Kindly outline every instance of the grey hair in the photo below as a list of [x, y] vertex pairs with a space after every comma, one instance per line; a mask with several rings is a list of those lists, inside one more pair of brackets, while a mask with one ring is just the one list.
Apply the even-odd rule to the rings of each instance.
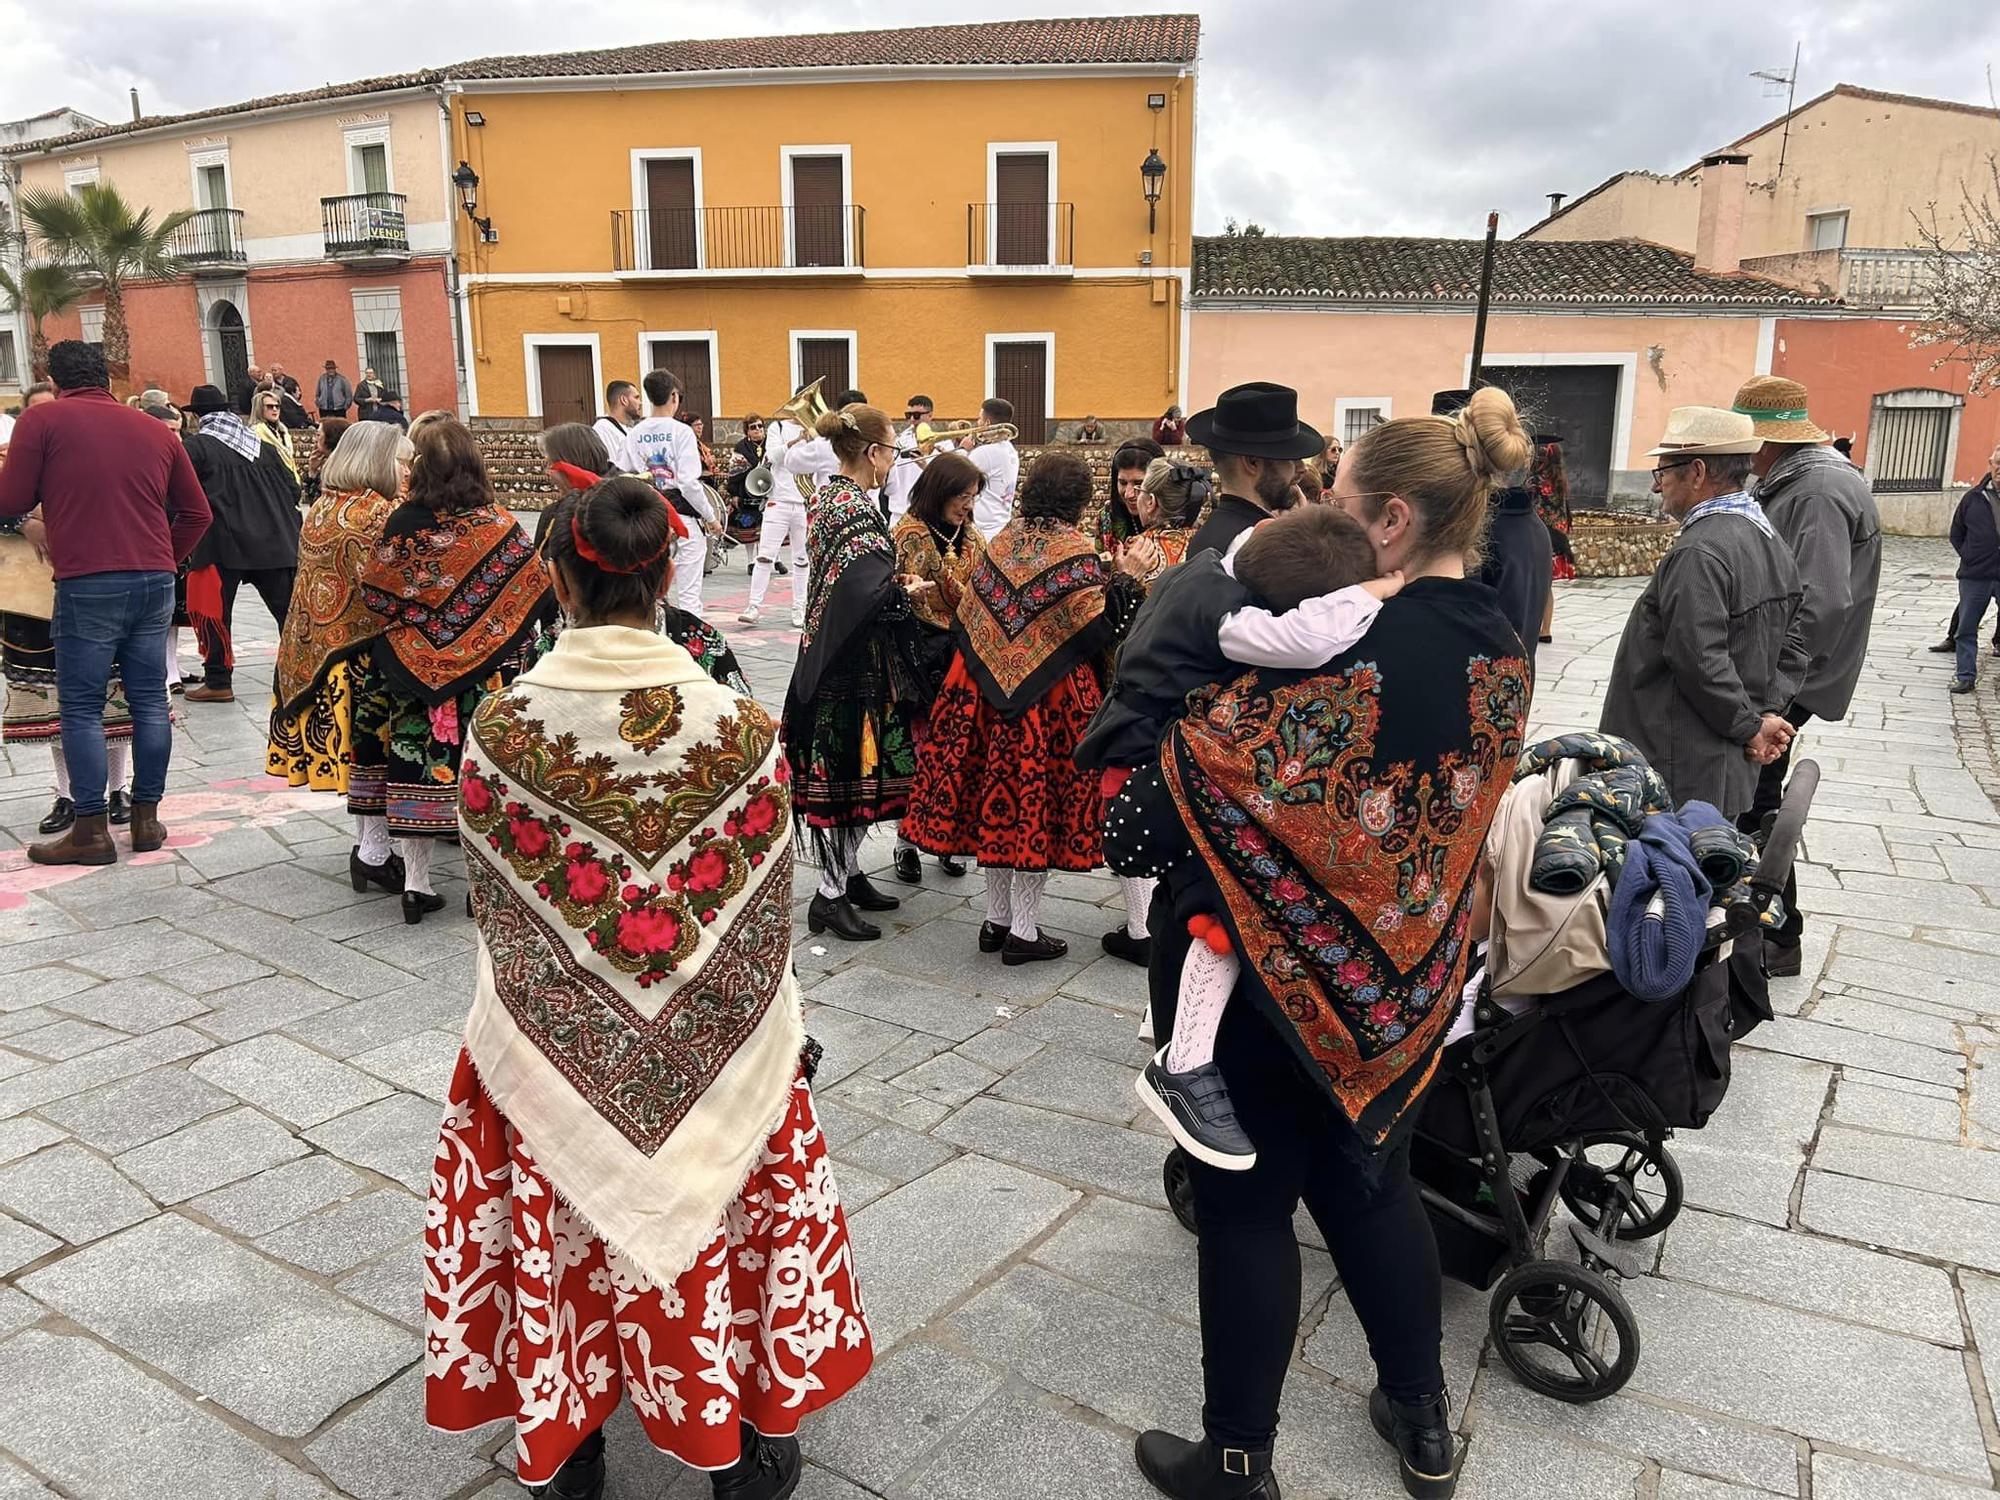
[[341, 434], [332, 455], [327, 459], [319, 477], [324, 493], [356, 493], [370, 490], [388, 499], [395, 499], [401, 487], [398, 460], [407, 462], [415, 452], [407, 436], [394, 424], [378, 422], [354, 422]]
[[1753, 471], [1755, 454], [1728, 454], [1703, 457], [1712, 481], [1727, 485], [1725, 493], [1742, 488], [1748, 481]]

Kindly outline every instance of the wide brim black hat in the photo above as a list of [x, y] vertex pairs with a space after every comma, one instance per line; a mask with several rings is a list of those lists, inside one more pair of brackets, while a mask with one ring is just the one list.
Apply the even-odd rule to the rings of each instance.
[[1222, 391], [1214, 406], [1191, 415], [1187, 423], [1187, 441], [1215, 452], [1267, 458], [1301, 460], [1322, 454], [1326, 443], [1321, 434], [1297, 419], [1297, 391], [1275, 383], [1251, 382]]
[[217, 387], [207, 384], [194, 387], [186, 409], [197, 416], [234, 409], [229, 397]]

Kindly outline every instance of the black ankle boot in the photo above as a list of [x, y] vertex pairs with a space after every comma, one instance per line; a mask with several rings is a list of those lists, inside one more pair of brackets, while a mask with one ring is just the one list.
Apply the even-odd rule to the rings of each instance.
[[846, 894], [849, 904], [859, 911], [877, 912], [895, 910], [900, 906], [900, 898], [889, 895], [874, 886], [865, 874], [857, 874], [850, 877], [846, 884]]
[[835, 899], [816, 892], [811, 901], [807, 914], [809, 931], [815, 935], [828, 931], [846, 941], [868, 941], [881, 938], [880, 928], [861, 917], [845, 896]]
[[1156, 1429], [1140, 1435], [1134, 1452], [1140, 1472], [1155, 1488], [1175, 1500], [1280, 1500], [1280, 1491], [1272, 1471], [1272, 1449], [1251, 1450], [1217, 1447], [1206, 1438], [1194, 1443]]
[[1369, 1404], [1371, 1420], [1379, 1436], [1398, 1450], [1402, 1482], [1406, 1493], [1418, 1500], [1445, 1500], [1454, 1493], [1465, 1449], [1450, 1430], [1448, 1397], [1442, 1393], [1422, 1403], [1405, 1403], [1393, 1400], [1378, 1386], [1371, 1393]]
[[784, 1500], [798, 1488], [803, 1463], [799, 1446], [795, 1438], [765, 1438], [746, 1425], [742, 1427], [742, 1456], [735, 1465], [712, 1476], [712, 1489], [716, 1500]]
[[401, 895], [401, 909], [404, 922], [408, 925], [419, 925], [426, 915], [442, 910], [445, 904], [444, 898], [434, 893], [421, 892], [405, 889]]
[[404, 888], [405, 868], [401, 857], [392, 854], [381, 865], [371, 865], [361, 859], [358, 846], [352, 846], [350, 852], [349, 872], [351, 888], [357, 893], [364, 893], [371, 884], [393, 894], [401, 894]]
[[559, 1469], [549, 1484], [537, 1492], [544, 1500], [601, 1500], [605, 1484], [604, 1437], [600, 1428], [586, 1437], [572, 1455]]

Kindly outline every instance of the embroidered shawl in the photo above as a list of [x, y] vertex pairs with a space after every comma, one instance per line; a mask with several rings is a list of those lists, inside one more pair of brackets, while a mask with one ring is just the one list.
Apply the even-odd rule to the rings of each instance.
[[822, 485], [809, 511], [807, 543], [809, 563], [806, 620], [801, 636], [799, 655], [788, 693], [788, 705], [811, 703], [828, 671], [866, 626], [885, 619], [885, 611], [908, 624], [909, 601], [894, 581], [894, 551], [887, 524], [879, 509], [853, 481], [838, 473]]
[[672, 605], [662, 605], [660, 623], [661, 633], [684, 648], [708, 676], [746, 698], [753, 697], [752, 691], [726, 639], [718, 629], [695, 615]]
[[708, 678], [685, 650], [655, 632], [604, 626], [566, 629], [548, 656], [484, 703], [474, 719], [461, 774], [460, 829], [478, 924], [477, 987], [465, 1043], [488, 1094], [522, 1134], [559, 1193], [657, 1285], [671, 1285], [714, 1232], [787, 1105], [804, 1038], [800, 1002], [790, 968], [792, 857], [787, 772], [773, 721], [757, 704]]
[[332, 666], [353, 656], [383, 630], [383, 620], [364, 599], [361, 578], [395, 503], [372, 491], [323, 494], [305, 513], [300, 539], [297, 577], [278, 649], [274, 683], [277, 714], [292, 715], [317, 691]]
[[383, 640], [389, 650], [376, 653], [377, 665], [396, 687], [434, 706], [488, 677], [502, 659], [532, 633], [549, 591], [533, 544], [508, 514], [491, 504], [443, 516], [422, 505], [407, 502], [391, 514], [361, 580], [366, 605], [385, 621]]
[[1426, 579], [1405, 587], [1364, 643], [1311, 675], [1260, 670], [1197, 694], [1162, 746], [1162, 772], [1203, 860], [1224, 895], [1226, 921], [1244, 965], [1246, 988], [1370, 1148], [1385, 1145], [1432, 1074], [1462, 986], [1475, 863], [1520, 751], [1528, 697], [1526, 661], [1490, 590], [1463, 580]]
[[1108, 575], [1091, 542], [1075, 527], [1050, 519], [1013, 519], [988, 542], [985, 554], [973, 567], [957, 615], [957, 635], [967, 669], [989, 703], [1004, 716], [1013, 717], [1035, 704], [1070, 668], [1106, 650], [1114, 638], [1113, 622], [1105, 613]]
[[916, 617], [933, 630], [950, 631], [970, 571], [985, 551], [985, 538], [969, 520], [960, 529], [955, 544], [941, 543], [937, 532], [922, 519], [907, 516], [894, 527], [895, 573], [936, 582], [937, 588], [912, 596], [911, 608]]

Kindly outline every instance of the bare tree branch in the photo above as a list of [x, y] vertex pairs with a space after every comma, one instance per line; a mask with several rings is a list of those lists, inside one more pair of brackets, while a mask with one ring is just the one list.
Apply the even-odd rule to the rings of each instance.
[[1933, 369], [1956, 363], [1967, 368], [1969, 393], [2000, 392], [2000, 158], [1987, 157], [1987, 181], [1977, 190], [1961, 182], [1962, 227], [1947, 232], [1934, 205], [1916, 219], [1927, 294], [1924, 324], [1912, 339], [1912, 346], [1939, 349]]

